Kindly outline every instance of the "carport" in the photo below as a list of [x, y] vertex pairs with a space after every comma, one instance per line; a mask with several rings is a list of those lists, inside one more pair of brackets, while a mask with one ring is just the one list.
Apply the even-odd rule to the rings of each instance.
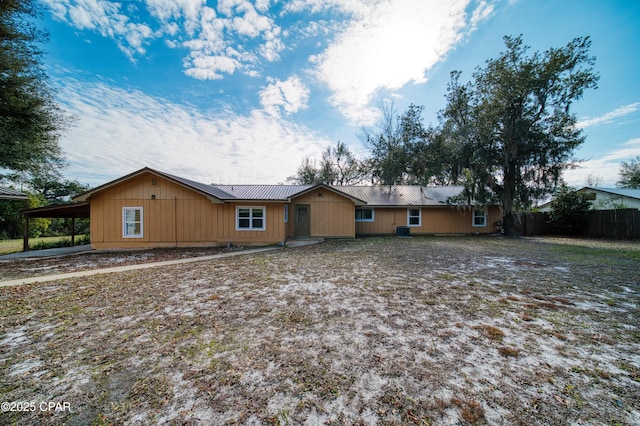
[[71, 240], [73, 246], [75, 243], [75, 220], [79, 218], [90, 218], [90, 202], [83, 202], [79, 203], [73, 203], [21, 210], [25, 218], [24, 227], [24, 236], [23, 251], [29, 251], [29, 220], [32, 218], [68, 218], [72, 219], [72, 224], [71, 229], [72, 231]]

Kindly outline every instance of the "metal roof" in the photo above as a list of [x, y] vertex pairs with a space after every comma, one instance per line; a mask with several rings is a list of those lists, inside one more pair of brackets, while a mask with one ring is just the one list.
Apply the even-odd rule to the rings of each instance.
[[22, 200], [26, 200], [28, 199], [27, 195], [26, 195], [19, 191], [8, 188], [2, 187], [0, 187], [0, 199]]
[[437, 187], [425, 186], [395, 185], [393, 186], [346, 186], [338, 187], [340, 190], [354, 197], [361, 199], [371, 206], [387, 207], [398, 206], [440, 206], [447, 205], [448, 198], [458, 195], [462, 191], [462, 187], [458, 186], [445, 186]]
[[79, 203], [69, 203], [21, 210], [25, 217], [32, 218], [90, 218], [90, 202], [81, 202]]
[[458, 195], [462, 190], [462, 186], [417, 186], [405, 185], [383, 186], [330, 186], [322, 184], [316, 185], [209, 185], [148, 168], [144, 168], [74, 197], [74, 201], [87, 201], [91, 195], [146, 173], [150, 173], [165, 178], [203, 194], [215, 202], [244, 201], [288, 201], [292, 198], [303, 195], [317, 188], [324, 188], [351, 199], [357, 205], [366, 205], [383, 207], [402, 206], [438, 206], [447, 205], [448, 198]]
[[619, 196], [631, 198], [640, 199], [640, 189], [628, 188], [617, 188], [597, 187], [587, 186], [583, 188], [582, 187], [581, 191], [587, 190], [591, 190], [605, 192]]
[[446, 205], [448, 198], [458, 195], [462, 190], [462, 186], [448, 186], [436, 187], [403, 185], [405, 186], [336, 186], [314, 185], [215, 185], [214, 187], [229, 195], [225, 200], [250, 200], [285, 201], [302, 194], [317, 187], [325, 187], [352, 198], [359, 204], [362, 200], [366, 205], [377, 206], [429, 206]]
[[314, 185], [218, 185], [214, 186], [229, 196], [222, 199], [230, 200], [238, 199], [241, 200], [266, 200], [285, 201], [289, 199], [293, 196], [314, 187]]
[[87, 200], [93, 195], [99, 192], [110, 188], [128, 180], [133, 179], [147, 173], [164, 178], [199, 192], [216, 202], [223, 199], [232, 197], [228, 194], [212, 185], [203, 184], [192, 180], [176, 176], [146, 167], [122, 177], [99, 186], [83, 193], [76, 195], [72, 200], [82, 202]]
[[198, 182], [166, 173], [153, 170], [154, 173], [171, 179], [186, 186], [191, 187], [199, 191], [207, 194], [219, 199], [231, 199], [235, 197], [227, 193], [218, 186], [214, 185], [209, 185]]

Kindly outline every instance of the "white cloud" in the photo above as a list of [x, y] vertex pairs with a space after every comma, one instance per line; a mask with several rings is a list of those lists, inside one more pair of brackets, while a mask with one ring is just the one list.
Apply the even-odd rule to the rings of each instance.
[[[348, 2], [354, 17], [347, 27], [324, 52], [313, 58], [317, 66], [317, 76], [327, 84], [332, 92], [331, 102], [341, 110], [346, 117], [356, 124], [370, 125], [378, 113], [369, 107], [378, 90], [395, 90], [409, 83], [421, 83], [425, 81], [425, 71], [442, 60], [461, 38], [467, 25], [466, 10], [470, 1], [451, 2], [447, 0], [415, 1], [393, 0], [381, 0], [372, 3]], [[471, 19], [474, 25], [491, 14], [492, 7], [482, 1]], [[299, 2], [292, 7], [300, 8], [302, 3], [313, 9], [321, 8], [319, 2]]]
[[[299, 37], [312, 36], [324, 31], [328, 46], [322, 53], [311, 57], [317, 76], [332, 91], [331, 102], [356, 125], [369, 124], [380, 112], [370, 107], [379, 91], [395, 90], [409, 83], [425, 82], [425, 71], [442, 60], [461, 38], [465, 31], [471, 31], [493, 12], [492, 0], [374, 0], [296, 0], [282, 4], [282, 15], [276, 16], [272, 13], [270, 0], [221, 0], [211, 7], [206, 0], [148, 0], [134, 4], [103, 0], [44, 0], [57, 18], [77, 28], [92, 31], [113, 39], [131, 60], [145, 54], [149, 44], [157, 38], [163, 38], [164, 46], [189, 50], [183, 62], [186, 75], [194, 78], [216, 80], [238, 72], [258, 77], [264, 62], [278, 61], [286, 48], [285, 39], [295, 45]], [[304, 14], [305, 25], [294, 23], [283, 31], [275, 20], [288, 14]], [[313, 29], [309, 34], [303, 29], [306, 25]]]
[[119, 47], [132, 61], [136, 55], [146, 53], [145, 45], [157, 35], [148, 25], [131, 22], [128, 16], [120, 11], [121, 4], [102, 0], [43, 0], [50, 8], [54, 17], [68, 23], [78, 29], [95, 31], [104, 37], [108, 37], [114, 39]]
[[193, 21], [197, 19], [201, 9], [206, 5], [206, 0], [146, 0], [146, 4], [148, 9], [151, 14], [161, 21], [166, 22], [179, 19], [183, 17], [189, 21]]
[[631, 104], [620, 107], [599, 117], [591, 118], [587, 118], [580, 121], [575, 125], [579, 128], [584, 128], [596, 125], [612, 123], [616, 118], [622, 117], [640, 110], [640, 102], [636, 102]]
[[[279, 59], [279, 53], [285, 48], [280, 38], [281, 30], [270, 16], [263, 14], [250, 2], [243, 0], [226, 0], [218, 2], [217, 11], [209, 7], [203, 7], [200, 13], [201, 17], [199, 27], [193, 31], [193, 38], [184, 41], [181, 45], [191, 50], [188, 58], [185, 62], [186, 74], [201, 79], [220, 79], [226, 74], [232, 74], [238, 69], [249, 75], [256, 75], [254, 67], [259, 61], [258, 56], [270, 62]], [[248, 47], [238, 41], [235, 37], [247, 37], [254, 41], [255, 47]]]
[[[166, 37], [164, 44], [171, 48], [185, 48], [190, 51], [184, 62], [186, 74], [199, 79], [219, 79], [240, 69], [248, 75], [257, 75], [254, 68], [261, 58], [269, 62], [277, 60], [285, 46], [281, 38], [282, 31], [269, 14], [267, 0], [258, 1], [255, 5], [248, 0], [222, 0], [217, 3], [217, 10], [208, 6], [206, 0], [147, 0], [139, 7], [145, 7], [148, 15], [131, 4], [101, 0], [44, 0], [54, 17], [78, 29], [92, 31], [114, 40], [120, 49], [134, 62], [139, 55], [146, 55], [146, 47], [156, 38]], [[146, 19], [150, 22], [134, 22]]]
[[473, 12], [470, 20], [471, 28], [476, 29], [479, 24], [484, 20], [490, 17], [494, 10], [494, 6], [486, 1], [482, 0], [478, 6]]
[[333, 9], [341, 11], [345, 13], [354, 14], [364, 13], [368, 6], [367, 5], [376, 2], [372, 2], [364, 0], [291, 0], [286, 3], [285, 10], [289, 12], [300, 12], [307, 11], [313, 13], [317, 13]]
[[[256, 109], [246, 115], [237, 115], [230, 111], [221, 111], [205, 113], [136, 91], [130, 92], [100, 83], [92, 84], [71, 81], [61, 90], [60, 100], [67, 111], [79, 117], [73, 128], [62, 138], [61, 143], [71, 165], [67, 172], [70, 178], [93, 185], [98, 185], [146, 166], [155, 168], [206, 183], [279, 183], [294, 173], [305, 156], [318, 156], [330, 142], [305, 128]], [[296, 102], [289, 100], [291, 106]]]
[[260, 100], [261, 104], [266, 111], [273, 115], [277, 115], [279, 111], [279, 107], [282, 107], [287, 114], [294, 113], [307, 107], [307, 103], [309, 96], [309, 90], [305, 87], [300, 78], [294, 75], [285, 81], [277, 80], [266, 87], [260, 92]]
[[220, 56], [208, 55], [196, 52], [192, 53], [192, 57], [185, 61], [188, 65], [185, 74], [192, 77], [202, 80], [214, 80], [224, 78], [222, 73], [229, 74], [233, 74], [236, 69], [242, 66], [238, 60], [229, 56]]
[[566, 181], [570, 186], [579, 187], [585, 186], [589, 177], [597, 177], [600, 181], [599, 185], [606, 187], [613, 187], [619, 178], [620, 163], [624, 161], [628, 161], [640, 155], [640, 138], [634, 138], [622, 144], [617, 148], [600, 158], [585, 161], [581, 163], [577, 169], [567, 171], [564, 176]]

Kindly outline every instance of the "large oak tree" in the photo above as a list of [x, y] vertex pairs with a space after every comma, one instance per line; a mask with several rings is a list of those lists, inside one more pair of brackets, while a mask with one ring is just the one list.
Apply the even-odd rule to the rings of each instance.
[[63, 166], [64, 158], [58, 142], [61, 132], [68, 125], [68, 118], [59, 107], [53, 97], [53, 92], [41, 63], [42, 50], [38, 46], [47, 39], [46, 34], [34, 25], [39, 12], [34, 0], [1, 0], [0, 5], [0, 168], [13, 172], [34, 175], [44, 168], [59, 168]]
[[534, 201], [552, 192], [558, 185], [562, 171], [572, 165], [574, 151], [585, 139], [580, 129], [576, 127], [576, 117], [570, 110], [572, 103], [581, 98], [586, 89], [597, 87], [598, 76], [593, 69], [595, 58], [589, 55], [590, 41], [588, 37], [574, 39], [564, 47], [528, 54], [529, 47], [523, 44], [522, 37], [504, 37], [506, 49], [498, 58], [488, 60], [485, 67], [476, 69], [471, 81], [462, 85], [460, 81], [461, 72], [454, 72], [447, 92], [447, 104], [443, 113], [442, 130], [450, 148], [457, 156], [451, 175], [464, 184], [466, 200], [479, 204], [497, 202], [503, 208], [503, 225], [506, 234], [513, 234], [514, 214], [530, 207]]

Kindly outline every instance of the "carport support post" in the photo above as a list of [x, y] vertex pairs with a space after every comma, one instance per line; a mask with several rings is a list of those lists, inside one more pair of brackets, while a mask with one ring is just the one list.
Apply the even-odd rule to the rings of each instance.
[[75, 246], [75, 217], [72, 217], [71, 232], [71, 246]]
[[29, 216], [25, 216], [24, 222], [23, 237], [23, 251], [25, 252], [29, 251]]

